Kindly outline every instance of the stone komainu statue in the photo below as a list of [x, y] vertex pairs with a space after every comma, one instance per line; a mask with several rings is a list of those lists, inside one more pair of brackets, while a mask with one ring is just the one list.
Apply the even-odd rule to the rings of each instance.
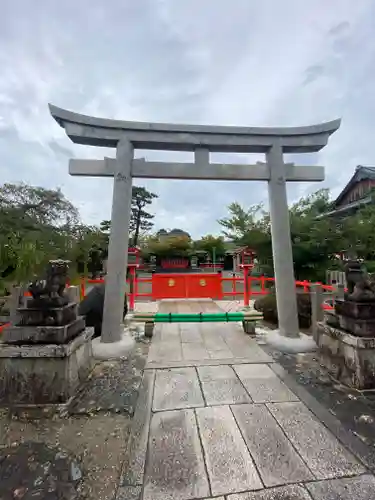
[[29, 285], [28, 290], [32, 294], [32, 299], [28, 301], [28, 307], [60, 307], [68, 303], [68, 299], [65, 293], [66, 283], [67, 285], [69, 267], [70, 261], [60, 260], [50, 260], [47, 266], [46, 274], [46, 278], [41, 280], [35, 280]]
[[367, 278], [367, 274], [366, 270], [362, 264], [358, 259], [351, 259], [346, 262], [344, 269], [347, 285], [348, 291], [348, 295], [352, 294], [354, 290], [355, 285], [360, 282]]
[[363, 279], [355, 284], [354, 289], [352, 293], [348, 294], [347, 300], [351, 301], [362, 302], [375, 302], [375, 283], [373, 278], [363, 277]]
[[348, 291], [345, 296], [346, 300], [360, 302], [375, 302], [375, 284], [374, 277], [370, 276], [360, 260], [356, 259], [351, 259], [346, 263], [344, 268]]

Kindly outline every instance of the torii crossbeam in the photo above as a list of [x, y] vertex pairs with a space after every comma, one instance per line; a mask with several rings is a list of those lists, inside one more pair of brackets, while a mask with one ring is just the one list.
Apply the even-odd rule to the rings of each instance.
[[[102, 335], [101, 342], [116, 342], [120, 340], [127, 264], [128, 234], [133, 177], [147, 178], [248, 181], [255, 180], [268, 182], [272, 243], [280, 333], [289, 337], [298, 337], [299, 333], [292, 251], [286, 188], [286, 182], [301, 181], [324, 181], [324, 168], [315, 166], [297, 166], [283, 161], [283, 153], [304, 153], [320, 151], [327, 143], [330, 135], [340, 127], [340, 120], [307, 127], [279, 128], [261, 128], [196, 125], [185, 125], [133, 122], [98, 118], [75, 113], [50, 105], [50, 112], [72, 141], [79, 144], [116, 148], [116, 159], [106, 158], [102, 160], [70, 160], [70, 175], [114, 177], [112, 211]], [[134, 148], [155, 150], [194, 151], [194, 163], [149, 162], [143, 159], [134, 159]], [[265, 153], [266, 162], [253, 165], [218, 164], [210, 163], [209, 152], [230, 152]]]

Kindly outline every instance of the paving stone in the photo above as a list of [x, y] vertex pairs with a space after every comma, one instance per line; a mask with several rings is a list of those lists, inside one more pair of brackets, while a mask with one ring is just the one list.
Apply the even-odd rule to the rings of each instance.
[[167, 334], [175, 335], [179, 335], [180, 330], [179, 325], [178, 323], [162, 323], [161, 328], [162, 333]]
[[272, 403], [267, 405], [270, 410], [292, 443], [304, 460], [317, 479], [328, 479], [359, 474], [365, 472], [364, 468], [339, 442], [321, 423], [317, 421], [309, 410], [301, 403], [287, 402], [289, 403]]
[[205, 452], [206, 464], [213, 495], [221, 495], [231, 493], [237, 491], [253, 490], [262, 488], [262, 484], [254, 465], [253, 461], [244, 442], [233, 416], [228, 406], [214, 406], [196, 410], [199, 428], [203, 446]]
[[165, 410], [204, 406], [204, 402], [196, 371], [193, 367], [183, 367], [181, 368], [175, 368], [164, 370], [157, 370], [156, 375], [153, 406], [153, 411], [161, 411]]
[[236, 365], [234, 368], [243, 384], [246, 388], [254, 402], [260, 403], [269, 402], [298, 401], [298, 399], [294, 394], [277, 376], [271, 369], [270, 366], [258, 364], [248, 364], [246, 365]]
[[307, 488], [314, 500], [375, 500], [375, 478], [371, 475], [363, 475], [358, 477], [338, 479], [305, 484]]
[[224, 359], [214, 359], [210, 358], [199, 360], [170, 361], [166, 360], [155, 361], [148, 358], [146, 365], [146, 369], [158, 369], [173, 368], [191, 366], [191, 367], [196, 366], [225, 365], [223, 364], [232, 365], [245, 364], [254, 363], [258, 364], [260, 359], [238, 358], [231, 357]]
[[[222, 337], [218, 336], [215, 338], [208, 337], [203, 337], [203, 341], [208, 351], [215, 351], [226, 350], [230, 351], [228, 346], [226, 342], [224, 341]], [[233, 355], [232, 352], [231, 355]]]
[[229, 348], [225, 348], [227, 349], [215, 350], [208, 350], [209, 356], [212, 359], [229, 359], [232, 355], [231, 350], [230, 352]]
[[229, 338], [225, 338], [225, 340], [234, 357], [244, 358], [248, 358], [252, 363], [270, 363], [274, 360], [262, 349], [258, 345], [255, 341], [251, 339], [242, 332], [243, 339], [239, 340], [233, 340]]
[[314, 479], [314, 477], [283, 432], [265, 405], [244, 404], [232, 406], [232, 410], [251, 454], [254, 460], [265, 486], [269, 487], [305, 481]]
[[226, 342], [237, 342], [246, 343], [249, 339], [246, 338], [242, 329], [238, 327], [238, 324], [233, 322], [234, 323], [230, 323], [230, 328], [226, 327], [225, 331], [221, 332], [222, 337], [225, 341]]
[[[162, 330], [161, 328], [161, 324], [155, 324], [154, 327], [152, 341], [151, 347], [160, 342], [161, 340], [161, 334]], [[144, 330], [144, 324], [143, 326], [143, 332]]]
[[358, 457], [363, 464], [375, 474], [375, 426], [371, 420], [375, 421], [375, 393], [368, 392], [364, 394], [347, 388], [343, 391], [341, 386], [327, 376], [324, 368], [320, 365], [319, 356], [316, 356], [316, 352], [307, 353], [303, 355], [292, 355], [285, 353], [276, 352], [267, 345], [267, 352], [276, 354], [278, 362], [271, 365], [272, 369], [316, 416], [339, 440], [346, 448]]
[[121, 480], [121, 485], [142, 485], [144, 476], [144, 471], [150, 423], [153, 391], [155, 376], [155, 372], [151, 370], [145, 371], [140, 389], [140, 393], [132, 423], [131, 432], [128, 444], [128, 457], [123, 466], [123, 472]]
[[140, 313], [157, 313], [159, 308], [159, 304], [157, 301], [153, 302], [149, 301], [142, 302], [136, 301], [134, 307], [135, 312]]
[[167, 362], [173, 361], [177, 362], [182, 361], [182, 356], [181, 343], [176, 341], [171, 342], [159, 342], [151, 345], [148, 357], [148, 361]]
[[209, 355], [208, 352], [203, 343], [183, 343], [182, 346], [182, 351], [183, 359], [186, 360], [194, 360], [209, 359]]
[[249, 396], [231, 367], [227, 365], [221, 365], [217, 366], [197, 367], [199, 377], [201, 381], [203, 391], [205, 399], [208, 405], [240, 403], [252, 402]]
[[[214, 301], [220, 308], [222, 310], [226, 312], [235, 312], [242, 311], [244, 307], [243, 301], [239, 300], [216, 300], [218, 301]], [[253, 309], [253, 305], [255, 301], [256, 300], [250, 300], [249, 303], [250, 308]]]
[[274, 488], [261, 491], [257, 492], [251, 492], [232, 495], [228, 496], [226, 500], [312, 500], [309, 494], [303, 486], [299, 485], [289, 485], [289, 486]]
[[160, 333], [160, 338], [162, 342], [181, 342], [181, 338], [179, 325], [175, 323], [170, 324], [166, 323], [161, 325], [163, 326], [162, 327]]
[[[241, 340], [235, 339], [231, 340], [226, 338], [226, 342], [228, 347], [236, 358], [236, 356], [241, 357], [247, 357], [252, 358], [254, 355], [254, 350], [252, 345], [247, 344], [246, 339]], [[263, 362], [263, 359], [259, 361]]]
[[185, 500], [195, 498], [209, 497], [210, 494], [195, 417], [193, 410], [178, 410], [153, 414], [151, 422], [148, 457], [145, 479], [144, 494], [143, 500]]
[[167, 343], [173, 342], [177, 342], [180, 343], [181, 341], [181, 336], [179, 331], [178, 330], [172, 331], [162, 329], [160, 333], [160, 342]]
[[181, 339], [182, 343], [202, 343], [203, 339], [199, 328], [199, 324], [193, 323], [189, 324], [185, 323], [180, 325], [180, 331]]

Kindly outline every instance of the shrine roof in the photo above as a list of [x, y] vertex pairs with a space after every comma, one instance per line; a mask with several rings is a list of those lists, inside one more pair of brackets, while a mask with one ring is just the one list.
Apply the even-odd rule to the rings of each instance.
[[354, 174], [341, 192], [338, 196], [334, 202], [334, 207], [338, 206], [345, 196], [357, 183], [363, 180], [375, 180], [375, 167], [371, 166], [366, 166], [358, 165], [355, 170]]

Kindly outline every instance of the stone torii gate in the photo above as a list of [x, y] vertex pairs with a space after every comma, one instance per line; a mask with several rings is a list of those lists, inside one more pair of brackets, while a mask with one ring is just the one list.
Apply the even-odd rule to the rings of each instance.
[[[312, 166], [297, 166], [291, 163], [284, 163], [283, 153], [298, 153], [317, 152], [327, 144], [330, 135], [340, 127], [340, 120], [307, 127], [279, 128], [260, 128], [227, 126], [185, 125], [123, 121], [86, 116], [49, 105], [50, 111], [53, 117], [74, 143], [95, 146], [116, 148], [116, 158], [105, 158], [101, 160], [70, 160], [70, 175], [114, 177], [110, 240], [109, 246], [103, 324], [101, 342], [110, 343], [119, 341], [122, 336], [122, 318], [126, 279], [128, 236], [132, 190], [132, 178], [153, 178], [203, 180], [268, 181], [272, 244], [280, 334], [289, 337], [299, 337], [296, 297], [286, 184], [292, 181], [324, 181], [324, 167]], [[153, 162], [134, 158], [134, 148], [154, 150], [194, 151], [194, 163]], [[265, 153], [266, 162], [253, 165], [210, 163], [209, 152], [254, 153]]]

